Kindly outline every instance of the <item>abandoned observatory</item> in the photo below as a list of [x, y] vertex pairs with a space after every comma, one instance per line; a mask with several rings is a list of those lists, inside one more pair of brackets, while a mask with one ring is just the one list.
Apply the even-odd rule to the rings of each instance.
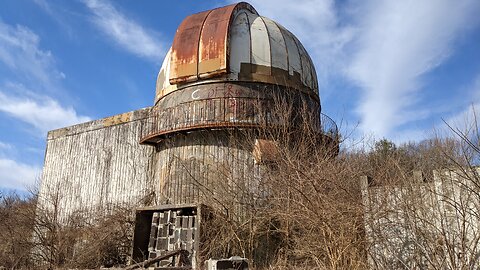
[[[295, 129], [299, 114], [308, 113], [307, 124], [316, 137], [315, 141], [331, 150], [334, 156], [338, 150], [338, 135], [335, 123], [321, 112], [317, 78], [312, 60], [298, 39], [278, 23], [259, 15], [251, 5], [243, 2], [191, 15], [185, 18], [178, 28], [172, 44], [159, 71], [156, 86], [154, 106], [49, 132], [39, 199], [39, 204], [47, 205], [53, 194], [58, 199], [59, 218], [66, 223], [73, 213], [109, 212], [119, 205], [136, 205], [160, 229], [162, 220], [170, 220], [185, 212], [190, 213], [184, 217], [192, 230], [196, 226], [193, 217], [197, 211], [182, 211], [203, 204], [213, 208], [218, 207], [212, 197], [225, 197], [222, 191], [226, 190], [236, 195], [227, 203], [239, 220], [245, 215], [242, 201], [248, 199], [245, 192], [251, 189], [259, 189], [264, 168], [276, 157], [276, 142], [264, 134], [286, 128]], [[161, 250], [166, 251], [174, 248], [169, 240]], [[189, 238], [186, 248], [194, 252], [195, 246]], [[277, 111], [286, 108], [290, 110], [287, 117]], [[156, 250], [149, 242], [149, 252]], [[136, 242], [141, 243], [136, 229]], [[151, 232], [146, 230], [146, 243]]]

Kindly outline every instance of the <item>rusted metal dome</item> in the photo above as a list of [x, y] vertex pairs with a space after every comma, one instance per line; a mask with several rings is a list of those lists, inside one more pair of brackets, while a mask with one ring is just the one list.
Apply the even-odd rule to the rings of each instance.
[[[332, 120], [321, 114], [321, 110], [316, 73], [312, 61], [303, 46], [293, 34], [275, 22], [259, 15], [251, 5], [243, 2], [187, 16], [179, 26], [172, 45], [163, 63], [157, 79], [155, 104], [143, 122], [140, 143], [155, 146], [155, 176], [162, 197], [169, 203], [198, 203], [210, 196], [222, 196], [221, 188], [236, 192], [240, 195], [236, 204], [237, 214], [244, 210], [242, 187], [255, 187], [257, 179], [261, 178], [262, 166], [273, 160], [277, 147], [276, 134], [286, 131], [293, 138], [292, 142], [307, 135], [315, 148], [325, 146], [325, 153], [335, 156], [338, 152], [338, 134], [336, 125]], [[214, 194], [201, 191], [200, 185]]]
[[270, 19], [260, 16], [252, 6], [243, 2], [191, 15], [184, 19], [178, 28], [171, 48], [166, 56], [157, 79], [155, 104], [164, 96], [179, 89], [196, 84], [215, 81], [234, 81], [266, 83], [284, 86], [304, 92], [318, 100], [318, 86], [316, 72], [311, 59], [302, 44], [293, 34], [277, 23]]
[[157, 78], [155, 104], [143, 130], [141, 143], [157, 145], [167, 138], [180, 133], [186, 133], [204, 129], [217, 130], [236, 128], [275, 128], [289, 124], [274, 117], [271, 109], [276, 106], [275, 99], [279, 96], [286, 97], [290, 105], [300, 112], [302, 105], [311, 116], [310, 124], [312, 130], [316, 130], [323, 141], [337, 142], [337, 131], [335, 123], [327, 117], [321, 114], [321, 109], [316, 72], [312, 60], [301, 43], [293, 34], [277, 23], [267, 18], [260, 16], [250, 4], [243, 2], [210, 10], [191, 15], [185, 18], [178, 28], [171, 47], [166, 56]]

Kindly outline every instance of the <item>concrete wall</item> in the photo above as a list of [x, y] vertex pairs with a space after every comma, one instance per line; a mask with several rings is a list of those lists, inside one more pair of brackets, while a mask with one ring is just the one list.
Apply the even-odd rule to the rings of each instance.
[[144, 146], [139, 144], [143, 119], [147, 116], [149, 108], [139, 110], [81, 124], [48, 132], [46, 155], [39, 196], [39, 207], [52, 209], [54, 205], [58, 206], [58, 216], [63, 222], [67, 222], [69, 216], [78, 211], [98, 211], [107, 212], [116, 205], [127, 204], [139, 204], [154, 191], [152, 164], [153, 157], [155, 150], [153, 146]]
[[465, 170], [458, 169], [452, 170], [434, 171], [433, 181], [426, 181], [419, 172], [415, 173], [411, 182], [400, 185], [369, 186], [367, 176], [361, 179], [363, 203], [365, 207], [365, 230], [368, 243], [367, 249], [369, 256], [369, 262], [372, 269], [435, 269], [467, 269], [466, 266], [478, 266], [480, 259], [480, 198], [478, 184], [480, 170]]
[[[255, 136], [245, 131], [219, 130], [202, 130], [187, 132], [179, 132], [161, 140], [156, 146], [138, 144], [149, 120], [150, 108], [143, 109], [48, 132], [46, 155], [38, 204], [40, 209], [52, 209], [57, 206], [57, 215], [63, 223], [67, 223], [69, 218], [77, 212], [88, 213], [98, 212], [107, 213], [118, 205], [134, 205], [138, 207], [145, 205], [196, 203], [208, 203], [218, 209], [226, 209], [242, 217], [245, 212], [244, 206], [253, 200], [253, 196], [263, 189], [260, 179], [262, 168], [260, 160], [264, 159], [265, 150], [257, 149]], [[258, 153], [254, 155], [255, 148]]]
[[163, 203], [175, 204], [190, 203], [206, 203], [218, 209], [228, 209], [237, 214], [242, 215], [244, 205], [253, 200], [251, 197], [254, 191], [258, 191], [260, 182], [262, 166], [255, 161], [253, 153], [255, 140], [253, 136], [243, 136], [237, 132], [222, 130], [211, 130], [190, 132], [176, 135], [163, 141], [157, 147], [155, 171], [155, 182], [159, 185], [158, 189], [161, 193]]

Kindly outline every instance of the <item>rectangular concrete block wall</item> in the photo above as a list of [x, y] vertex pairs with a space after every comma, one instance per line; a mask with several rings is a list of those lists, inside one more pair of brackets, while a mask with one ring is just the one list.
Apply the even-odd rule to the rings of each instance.
[[480, 217], [478, 213], [480, 202], [477, 183], [480, 169], [459, 168], [452, 170], [433, 171], [433, 179], [427, 182], [422, 172], [414, 172], [411, 181], [400, 185], [369, 186], [369, 177], [362, 177], [360, 182], [364, 207], [365, 229], [366, 239], [369, 243], [368, 249], [369, 261], [372, 269], [426, 269], [437, 263], [436, 259], [445, 260], [444, 265], [449, 265], [455, 268], [460, 265], [478, 265], [478, 259], [480, 255]]
[[39, 196], [39, 207], [52, 209], [54, 205], [58, 205], [58, 217], [65, 223], [74, 212], [87, 212], [90, 216], [93, 211], [108, 212], [117, 205], [136, 204], [141, 205], [143, 200], [149, 196], [154, 189], [152, 177], [154, 147], [141, 145], [139, 143], [143, 120], [147, 117], [148, 108], [52, 131], [48, 133], [46, 154]]

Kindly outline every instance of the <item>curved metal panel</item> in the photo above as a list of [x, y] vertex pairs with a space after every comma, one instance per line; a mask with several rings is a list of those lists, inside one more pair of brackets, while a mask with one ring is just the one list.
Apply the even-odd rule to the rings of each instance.
[[251, 35], [251, 57], [252, 69], [252, 73], [255, 73], [269, 75], [271, 74], [271, 62], [270, 43], [268, 34], [266, 26], [261, 17], [253, 14], [248, 16], [251, 21], [250, 31]]
[[194, 14], [185, 18], [178, 28], [172, 46], [170, 76], [169, 80], [171, 84], [196, 80], [198, 72], [198, 60], [199, 40], [204, 22], [208, 15], [212, 11], [206, 11], [200, 13]]
[[230, 5], [225, 7], [212, 10], [204, 22], [200, 38], [199, 51], [199, 58], [198, 69], [199, 77], [209, 77], [213, 75], [222, 74], [227, 72], [227, 56], [226, 52], [227, 48], [227, 40], [229, 24], [233, 11], [237, 5]]
[[319, 90], [318, 82], [317, 77], [315, 66], [313, 62], [313, 61], [308, 53], [306, 55], [310, 64], [311, 77], [312, 85], [312, 89], [314, 90], [315, 94], [319, 96], [318, 90]]
[[164, 94], [164, 89], [168, 88], [169, 85], [170, 87], [169, 78], [170, 68], [170, 64], [171, 48], [170, 48], [165, 57], [160, 70], [157, 77], [156, 88], [155, 102], [159, 100]]
[[314, 89], [314, 86], [312, 82], [311, 69], [312, 64], [305, 49], [301, 43], [296, 37], [292, 35], [297, 45], [298, 51], [299, 49], [300, 58], [302, 66], [302, 71], [301, 78], [303, 83], [307, 86], [312, 89]]
[[269, 38], [271, 54], [271, 61], [272, 67], [282, 69], [288, 71], [288, 63], [287, 50], [286, 46], [285, 41], [281, 32], [277, 25], [270, 19], [262, 16], [262, 18], [267, 28], [269, 34]]
[[241, 63], [251, 63], [251, 57], [250, 53], [251, 49], [250, 40], [250, 26], [247, 14], [246, 12], [242, 12], [236, 16], [231, 26], [230, 31], [230, 49], [229, 53], [230, 59], [229, 68], [230, 66], [230, 72], [236, 75], [236, 79], [238, 79], [238, 74], [241, 70]]
[[299, 52], [293, 37], [291, 33], [280, 25], [276, 24], [280, 29], [284, 38], [286, 44], [288, 55], [289, 68], [288, 70], [290, 75], [296, 77], [294, 76], [299, 76], [302, 72], [302, 70], [300, 56]]

